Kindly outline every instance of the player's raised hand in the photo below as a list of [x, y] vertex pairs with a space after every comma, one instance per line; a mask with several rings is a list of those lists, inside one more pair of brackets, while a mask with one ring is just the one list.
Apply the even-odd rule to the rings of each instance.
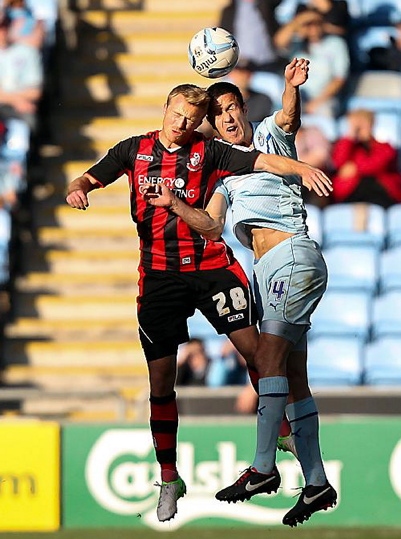
[[309, 60], [302, 58], [295, 58], [286, 66], [284, 75], [287, 83], [291, 84], [292, 86], [297, 87], [303, 84], [307, 81], [308, 77], [309, 69]]

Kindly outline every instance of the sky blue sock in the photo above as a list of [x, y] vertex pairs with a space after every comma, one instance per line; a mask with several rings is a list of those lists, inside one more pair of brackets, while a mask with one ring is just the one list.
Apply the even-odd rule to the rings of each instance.
[[323, 486], [327, 480], [323, 465], [320, 449], [319, 440], [319, 428], [318, 411], [313, 397], [309, 397], [300, 401], [286, 405], [286, 413], [291, 425], [292, 433], [294, 434], [295, 446], [305, 479], [306, 485]]
[[262, 473], [270, 473], [275, 465], [277, 441], [289, 391], [287, 378], [282, 376], [268, 377], [259, 379], [259, 401], [257, 413], [257, 445], [255, 457], [252, 466]]

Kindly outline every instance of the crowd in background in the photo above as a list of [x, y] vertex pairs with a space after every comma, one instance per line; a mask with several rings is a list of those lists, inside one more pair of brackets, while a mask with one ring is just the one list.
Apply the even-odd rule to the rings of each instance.
[[41, 108], [45, 106], [47, 86], [51, 55], [55, 43], [56, 25], [58, 14], [57, 0], [3, 0], [0, 4], [0, 315], [2, 324], [9, 306], [9, 296], [10, 278], [14, 261], [12, 243], [14, 239], [15, 225], [22, 213], [21, 207], [25, 202], [30, 187], [27, 178], [27, 170], [30, 162], [38, 158], [37, 154], [42, 125]]

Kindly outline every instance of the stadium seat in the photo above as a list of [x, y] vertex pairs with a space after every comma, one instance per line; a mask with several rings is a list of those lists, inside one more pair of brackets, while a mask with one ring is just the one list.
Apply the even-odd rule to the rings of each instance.
[[45, 47], [51, 47], [55, 44], [56, 38], [56, 25], [58, 18], [58, 7], [59, 3], [58, 0], [27, 0], [27, 4], [30, 8], [37, 19], [44, 21], [46, 35], [45, 38]]
[[323, 235], [322, 230], [322, 213], [321, 215], [322, 210], [317, 206], [310, 204], [306, 204], [307, 217], [306, 221], [308, 228], [309, 236], [318, 243], [322, 246]]
[[337, 140], [338, 136], [338, 129], [336, 120], [330, 117], [325, 116], [317, 114], [302, 114], [302, 126], [305, 127], [313, 126], [318, 128], [322, 131], [329, 141], [333, 142]]
[[282, 76], [272, 72], [262, 71], [258, 71], [253, 74], [250, 82], [250, 86], [252, 90], [268, 95], [271, 99], [273, 104], [273, 109], [276, 110], [281, 108], [282, 95], [284, 87], [283, 80]]
[[397, 113], [401, 113], [401, 101], [399, 97], [371, 96], [363, 96], [351, 95], [348, 99], [346, 105], [346, 110], [357, 109], [367, 109], [372, 110], [377, 112], [382, 111], [387, 111]]
[[360, 23], [365, 24], [370, 26], [387, 25], [394, 23], [400, 12], [400, 4], [399, 0], [361, 0], [360, 4], [361, 6], [361, 12]]
[[327, 264], [329, 276], [329, 286], [330, 290], [356, 291], [361, 290], [373, 295], [376, 291], [378, 287], [379, 265], [379, 253], [375, 247], [367, 246], [338, 245], [322, 251]]
[[401, 337], [386, 337], [372, 341], [366, 345], [364, 363], [364, 383], [369, 385], [382, 386], [401, 386]]
[[275, 15], [278, 22], [280, 26], [286, 24], [292, 20], [295, 14], [297, 6], [298, 6], [299, 2], [298, 0], [282, 0], [278, 5], [275, 11]]
[[396, 247], [401, 245], [401, 204], [396, 204], [387, 209], [387, 244], [388, 248]]
[[308, 345], [308, 377], [311, 387], [336, 386], [343, 386], [358, 385], [361, 383], [363, 368], [363, 344], [359, 339], [351, 337], [319, 337], [311, 341]]
[[380, 293], [383, 294], [395, 290], [401, 291], [401, 244], [397, 247], [391, 248], [382, 252], [379, 259], [379, 285]]
[[323, 243], [326, 249], [338, 245], [374, 246], [378, 249], [382, 249], [384, 245], [386, 237], [386, 210], [380, 205], [359, 203], [345, 204], [334, 204], [326, 207], [323, 211]]
[[392, 291], [375, 297], [372, 306], [372, 313], [371, 320], [372, 338], [375, 339], [387, 336], [399, 336], [401, 339], [401, 291]]
[[387, 25], [385, 26], [370, 26], [356, 29], [351, 35], [351, 41], [350, 45], [354, 56], [360, 66], [364, 67], [368, 65], [369, 59], [369, 51], [375, 47], [388, 47], [390, 44], [390, 37], [394, 37], [396, 34], [396, 27]]
[[332, 290], [328, 289], [317, 307], [311, 318], [311, 325], [310, 336], [311, 340], [322, 336], [351, 337], [357, 338], [363, 342], [367, 340], [370, 334], [371, 304], [372, 300], [371, 295], [363, 292], [347, 291], [347, 292]]
[[398, 98], [401, 94], [401, 73], [393, 71], [364, 71], [359, 77], [353, 95], [359, 97], [388, 98]]

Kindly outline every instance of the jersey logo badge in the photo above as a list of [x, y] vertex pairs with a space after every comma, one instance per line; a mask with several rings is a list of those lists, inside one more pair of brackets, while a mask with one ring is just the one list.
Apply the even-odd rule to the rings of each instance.
[[151, 162], [153, 161], [153, 156], [149, 155], [139, 154], [137, 154], [136, 159], [139, 160]]
[[202, 157], [200, 153], [196, 152], [189, 156], [189, 164], [188, 162], [186, 166], [187, 166], [188, 170], [195, 172], [200, 170], [202, 168], [203, 164]]
[[262, 132], [259, 132], [258, 137], [258, 144], [261, 148], [262, 147], [265, 145], [265, 138]]
[[186, 265], [191, 263], [191, 257], [187, 256], [189, 257], [183, 257], [181, 261], [182, 265]]

